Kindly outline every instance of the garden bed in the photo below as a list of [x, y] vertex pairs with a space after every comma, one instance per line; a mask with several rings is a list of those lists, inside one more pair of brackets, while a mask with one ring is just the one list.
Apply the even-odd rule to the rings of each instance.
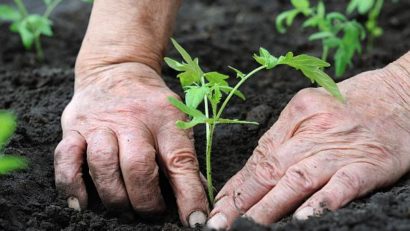
[[[181, 226], [170, 188], [163, 179], [163, 191], [169, 207], [165, 215], [150, 219], [138, 218], [134, 221], [125, 221], [112, 216], [104, 208], [90, 185], [90, 209], [80, 212], [67, 208], [65, 200], [58, 197], [54, 186], [53, 165], [53, 150], [61, 138], [60, 114], [73, 95], [73, 65], [87, 25], [90, 7], [79, 1], [66, 1], [54, 14], [55, 36], [44, 40], [46, 59], [45, 64], [35, 64], [34, 55], [24, 52], [17, 35], [9, 33], [7, 25], [0, 25], [0, 108], [14, 110], [19, 118], [17, 131], [5, 152], [28, 157], [30, 164], [29, 169], [0, 177], [0, 230], [178, 230], [190, 230]], [[216, 1], [190, 0], [183, 3], [174, 36], [193, 56], [198, 56], [203, 67], [230, 73], [226, 65], [232, 65], [242, 70], [250, 70], [254, 65], [250, 55], [262, 45], [274, 55], [280, 55], [292, 50], [295, 54], [306, 53], [320, 56], [320, 44], [307, 43], [308, 32], [301, 32], [296, 24], [284, 35], [277, 33], [274, 26], [274, 18], [279, 12], [289, 8], [287, 1], [270, 0], [222, 0]], [[258, 139], [277, 119], [280, 112], [297, 91], [310, 85], [298, 72], [279, 68], [272, 72], [265, 72], [255, 77], [254, 81], [246, 83], [242, 90], [248, 97], [246, 103], [236, 99], [226, 111], [227, 117], [254, 120], [260, 123], [258, 127], [238, 125], [217, 127], [213, 156], [214, 181], [218, 190], [237, 171], [241, 168], [256, 146]], [[275, 230], [410, 230], [410, 177], [404, 177], [392, 187], [374, 193], [365, 198], [354, 201], [344, 208], [304, 222], [296, 222], [286, 218], [271, 227]], [[345, 73], [346, 77], [371, 69], [380, 68], [393, 61], [410, 49], [410, 0], [401, 0], [395, 4], [387, 0], [379, 21], [384, 30], [384, 35], [376, 41], [374, 49], [355, 59], [354, 68]], [[202, 169], [204, 169], [204, 128], [195, 128], [196, 146]], [[164, 67], [164, 79], [173, 90], [181, 94], [181, 89], [173, 71]], [[264, 229], [249, 222], [242, 220], [233, 226], [238, 230]], [[345, 4], [338, 6], [339, 1], [327, 1], [330, 9], [344, 9]], [[176, 57], [176, 52], [172, 51], [167, 56]]]

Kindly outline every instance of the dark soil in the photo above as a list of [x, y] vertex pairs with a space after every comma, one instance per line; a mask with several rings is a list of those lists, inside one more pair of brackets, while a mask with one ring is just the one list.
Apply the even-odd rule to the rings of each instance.
[[[53, 174], [53, 150], [61, 138], [60, 115], [73, 94], [73, 66], [87, 23], [90, 7], [78, 1], [65, 1], [55, 15], [55, 37], [43, 39], [47, 59], [44, 64], [35, 64], [33, 55], [24, 51], [17, 36], [9, 32], [7, 25], [0, 25], [0, 108], [14, 110], [18, 116], [19, 126], [6, 151], [28, 157], [31, 166], [26, 170], [0, 177], [0, 230], [184, 230], [180, 224], [169, 188], [165, 183], [164, 192], [168, 198], [169, 208], [166, 214], [153, 220], [138, 219], [128, 223], [107, 213], [95, 196], [88, 211], [79, 212], [66, 208], [65, 200], [59, 199], [55, 189]], [[190, 0], [185, 1], [180, 13], [174, 37], [194, 55], [199, 56], [202, 64], [209, 69], [228, 72], [227, 64], [247, 71], [254, 65], [250, 55], [262, 45], [277, 55], [290, 51], [320, 55], [320, 45], [305, 42], [308, 32], [301, 32], [296, 24], [283, 36], [274, 30], [274, 18], [279, 11], [289, 8], [288, 1], [244, 0], [221, 0], [217, 1]], [[217, 132], [213, 160], [215, 182], [218, 190], [243, 165], [255, 147], [259, 137], [276, 121], [280, 112], [295, 93], [310, 84], [297, 73], [283, 68], [272, 72], [262, 74], [242, 88], [249, 99], [244, 103], [237, 101], [226, 111], [230, 117], [255, 120], [260, 123], [260, 127], [234, 126], [220, 126]], [[404, 177], [395, 186], [374, 193], [365, 198], [352, 202], [344, 208], [304, 222], [296, 222], [287, 217], [269, 228], [273, 230], [410, 230], [410, 177]], [[374, 49], [355, 60], [354, 67], [346, 73], [345, 78], [366, 70], [383, 67], [410, 49], [410, 0], [401, 0], [395, 4], [388, 0], [379, 21], [386, 32], [377, 40]], [[203, 164], [204, 130], [198, 127], [195, 131], [199, 161]], [[173, 72], [164, 67], [164, 78], [172, 89], [181, 93]], [[265, 230], [246, 220], [241, 220], [234, 224], [234, 230]], [[344, 9], [339, 0], [327, 1], [330, 9]], [[169, 51], [170, 57], [177, 54], [173, 51]]]

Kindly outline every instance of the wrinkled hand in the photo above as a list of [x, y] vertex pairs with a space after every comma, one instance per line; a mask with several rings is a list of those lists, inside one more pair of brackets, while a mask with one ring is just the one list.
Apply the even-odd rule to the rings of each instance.
[[326, 209], [334, 210], [343, 206], [352, 200], [380, 187], [386, 186], [394, 182], [410, 169], [410, 75], [401, 64], [395, 63], [383, 69], [364, 73], [338, 84], [346, 99], [346, 104], [338, 102], [321, 89], [305, 89], [298, 93], [283, 111], [278, 120], [268, 132], [261, 138], [257, 147], [243, 169], [230, 179], [217, 196], [215, 207], [211, 213], [208, 226], [214, 228], [229, 228], [235, 218], [242, 215], [262, 224], [270, 224], [296, 209], [294, 217], [301, 219], [320, 214]]
[[84, 209], [87, 205], [87, 193], [82, 174], [82, 168], [86, 160], [89, 168], [89, 172], [103, 203], [108, 209], [116, 211], [131, 211], [131, 208], [140, 214], [150, 214], [163, 211], [165, 206], [159, 185], [159, 166], [163, 169], [170, 182], [175, 194], [181, 220], [184, 225], [192, 225], [205, 222], [208, 206], [205, 192], [201, 182], [199, 170], [192, 139], [192, 131], [177, 129], [174, 121], [184, 119], [184, 115], [168, 103], [167, 96], [177, 97], [165, 84], [155, 71], [145, 65], [134, 63], [125, 63], [96, 68], [92, 73], [82, 74], [81, 78], [76, 77], [75, 93], [71, 101], [64, 111], [62, 118], [63, 138], [55, 151], [55, 179], [57, 189], [67, 197], [70, 208]]

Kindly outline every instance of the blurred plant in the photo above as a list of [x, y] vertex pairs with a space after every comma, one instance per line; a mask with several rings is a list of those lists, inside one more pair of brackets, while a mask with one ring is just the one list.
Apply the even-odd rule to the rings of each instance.
[[[192, 59], [190, 55], [176, 41], [172, 39], [172, 43], [184, 60], [180, 62], [167, 57], [166, 56], [165, 61], [169, 67], [179, 72], [178, 77], [181, 85], [185, 92], [185, 102], [182, 102], [175, 98], [169, 97], [169, 102], [181, 111], [189, 116], [190, 121], [176, 121], [176, 127], [183, 129], [188, 129], [200, 124], [205, 124], [206, 128], [206, 169], [208, 194], [211, 204], [213, 204], [214, 198], [214, 190], [212, 181], [211, 166], [211, 156], [213, 136], [216, 124], [257, 124], [256, 122], [244, 121], [236, 119], [227, 119], [221, 117], [230, 100], [234, 95], [245, 100], [244, 94], [238, 90], [241, 85], [259, 71], [272, 69], [279, 65], [286, 65], [302, 72], [305, 77], [325, 88], [328, 92], [342, 102], [343, 98], [336, 84], [322, 69], [329, 66], [327, 62], [312, 56], [302, 54], [294, 56], [292, 52], [288, 52], [285, 56], [275, 57], [270, 54], [266, 49], [260, 48], [259, 53], [252, 56], [260, 66], [246, 74], [232, 67], [230, 67], [236, 74], [236, 76], [239, 80], [235, 86], [231, 87], [227, 81], [229, 76], [215, 71], [209, 72], [204, 72], [200, 66], [198, 58]], [[199, 104], [203, 104], [203, 111], [198, 109]], [[227, 94], [226, 99], [222, 100], [223, 94]]]
[[362, 50], [361, 40], [363, 40], [366, 36], [365, 31], [361, 24], [353, 20], [348, 20], [342, 13], [334, 12], [326, 13], [324, 4], [321, 0], [316, 7], [311, 6], [309, 0], [291, 0], [294, 9], [283, 12], [278, 15], [276, 19], [276, 28], [281, 33], [286, 33], [286, 27], [291, 26], [296, 16], [300, 14], [304, 15], [306, 19], [303, 24], [303, 28], [310, 27], [317, 29], [318, 31], [310, 36], [308, 40], [321, 40], [322, 44], [322, 59], [326, 61], [331, 49], [335, 49], [334, 56], [333, 55], [336, 76], [340, 76], [344, 74], [347, 66], [352, 64], [352, 60], [355, 54], [356, 53], [360, 54]]
[[11, 22], [10, 30], [19, 34], [21, 38], [23, 45], [26, 49], [31, 49], [34, 44], [36, 52], [37, 57], [41, 62], [44, 58], [44, 55], [41, 43], [41, 36], [53, 36], [52, 27], [52, 21], [48, 18], [55, 8], [62, 0], [43, 0], [44, 4], [46, 5], [46, 9], [42, 15], [36, 14], [30, 14], [27, 9], [22, 0], [14, 0], [15, 6], [5, 5], [4, 4], [0, 5], [0, 20], [5, 21]]
[[5, 174], [13, 170], [22, 169], [27, 167], [27, 162], [24, 158], [15, 156], [7, 155], [3, 155], [4, 148], [7, 143], [14, 132], [16, 127], [16, 119], [14, 115], [9, 112], [0, 109], [0, 175]]
[[381, 36], [383, 34], [383, 30], [378, 24], [378, 18], [379, 16], [384, 3], [384, 0], [351, 0], [347, 8], [347, 14], [351, 14], [356, 11], [360, 14], [362, 15], [366, 15], [367, 13], [367, 20], [365, 24], [366, 29], [369, 33], [368, 42], [369, 47], [373, 47], [374, 39]]

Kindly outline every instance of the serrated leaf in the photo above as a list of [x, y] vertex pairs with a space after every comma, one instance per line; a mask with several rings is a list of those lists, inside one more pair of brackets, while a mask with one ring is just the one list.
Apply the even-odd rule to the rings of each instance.
[[255, 54], [253, 56], [256, 61], [267, 69], [271, 69], [277, 65], [277, 63], [278, 59], [270, 54], [266, 49], [261, 47], [259, 50], [259, 55]]
[[205, 95], [207, 94], [209, 90], [207, 87], [203, 86], [195, 86], [188, 88], [185, 92], [185, 99], [186, 105], [190, 108], [194, 108], [196, 109], [200, 103], [204, 100]]
[[330, 64], [318, 58], [303, 54], [296, 56], [290, 55], [286, 55], [282, 60], [281, 58], [279, 64], [284, 64], [292, 67], [296, 69], [301, 71], [304, 75], [312, 81], [318, 83], [318, 85], [324, 88], [332, 95], [338, 99], [338, 100], [343, 101], [343, 98], [336, 84], [326, 73], [322, 71], [322, 68], [330, 66]]
[[208, 72], [204, 74], [204, 77], [212, 84], [219, 84], [221, 86], [225, 86], [229, 84], [225, 81], [225, 80], [229, 78], [229, 76], [218, 72]]
[[11, 21], [16, 21], [20, 19], [21, 17], [21, 16], [18, 10], [10, 6], [6, 5], [0, 5], [0, 20]]
[[22, 169], [26, 168], [28, 164], [26, 159], [22, 157], [7, 155], [0, 155], [0, 176], [1, 174], [5, 174], [7, 173], [15, 170]]
[[[171, 39], [173, 44], [177, 50], [181, 55], [186, 63], [182, 63], [181, 62], [182, 66], [180, 66], [174, 62], [171, 61], [170, 65], [174, 65], [175, 68], [180, 69], [182, 73], [178, 74], [177, 77], [180, 78], [181, 85], [184, 87], [188, 86], [194, 83], [200, 83], [201, 79], [201, 77], [203, 73], [198, 63], [199, 63], [198, 59], [196, 57], [193, 61], [191, 57], [188, 53], [187, 53], [185, 49], [181, 46], [173, 39]], [[166, 60], [170, 61], [169, 59]]]
[[168, 97], [168, 100], [170, 103], [181, 111], [190, 116], [194, 118], [205, 118], [205, 115], [200, 111], [194, 108], [191, 108], [184, 104], [184, 103], [173, 97]]

